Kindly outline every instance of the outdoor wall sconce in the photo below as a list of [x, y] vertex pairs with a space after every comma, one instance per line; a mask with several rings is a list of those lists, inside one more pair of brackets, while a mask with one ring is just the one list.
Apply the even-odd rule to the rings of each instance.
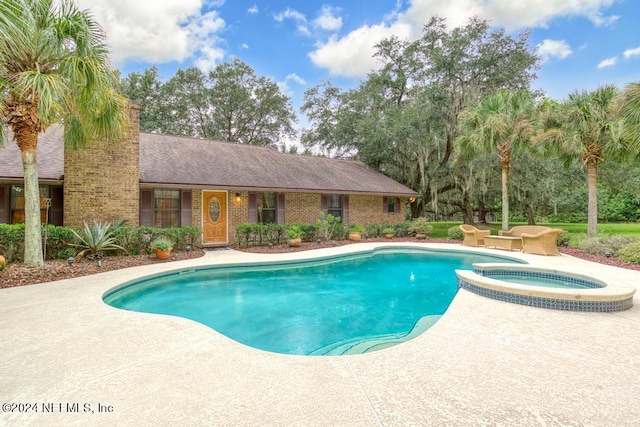
[[410, 203], [414, 203], [416, 201], [416, 197], [410, 197], [409, 200]]
[[241, 200], [240, 195], [239, 193], [235, 193], [235, 200], [236, 202], [240, 202]]

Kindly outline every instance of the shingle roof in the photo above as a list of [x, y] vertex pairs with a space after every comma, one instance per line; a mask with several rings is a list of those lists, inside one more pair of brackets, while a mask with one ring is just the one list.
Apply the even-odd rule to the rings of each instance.
[[[140, 182], [144, 184], [224, 187], [238, 189], [263, 189], [323, 192], [362, 193], [404, 196], [417, 195], [414, 191], [384, 175], [369, 168], [361, 162], [282, 153], [271, 148], [145, 133], [140, 133]], [[61, 179], [64, 172], [63, 127], [55, 124], [39, 137], [37, 154], [38, 158], [39, 179]], [[7, 141], [4, 148], [0, 148], [0, 178], [23, 178], [23, 172], [19, 148], [13, 141]]]
[[[36, 153], [38, 162], [38, 176], [40, 180], [61, 180], [64, 173], [64, 152], [62, 144], [64, 131], [62, 125], [55, 125], [49, 127], [45, 133], [38, 136], [38, 145]], [[23, 169], [20, 150], [14, 140], [11, 132], [7, 132], [4, 147], [0, 147], [0, 179], [23, 179]]]
[[140, 134], [141, 183], [167, 183], [201, 185], [211, 185], [234, 188], [252, 188], [284, 190], [363, 193], [398, 195], [416, 195], [414, 191], [357, 161], [343, 160], [283, 153], [272, 148], [152, 134]]

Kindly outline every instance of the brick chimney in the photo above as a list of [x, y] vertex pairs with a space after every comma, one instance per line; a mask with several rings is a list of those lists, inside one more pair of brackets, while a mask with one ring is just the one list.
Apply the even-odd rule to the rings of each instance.
[[125, 141], [110, 144], [97, 141], [86, 148], [74, 149], [65, 147], [64, 156], [64, 226], [81, 227], [84, 221], [90, 223], [95, 219], [103, 222], [126, 217], [128, 225], [135, 226], [139, 225], [139, 127], [140, 105], [131, 101], [129, 134]]

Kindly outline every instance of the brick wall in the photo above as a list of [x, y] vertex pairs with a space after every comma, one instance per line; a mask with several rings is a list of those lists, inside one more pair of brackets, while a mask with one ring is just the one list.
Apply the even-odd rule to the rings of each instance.
[[132, 103], [130, 114], [131, 118], [128, 139], [119, 143], [109, 144], [97, 142], [84, 149], [73, 149], [65, 148], [64, 163], [64, 225], [76, 227], [82, 226], [83, 221], [90, 222], [94, 220], [109, 221], [120, 218], [126, 218], [128, 225], [135, 226], [139, 225], [139, 106]]
[[396, 209], [400, 212], [389, 213], [385, 213], [383, 207], [383, 196], [351, 195], [349, 198], [349, 220], [350, 224], [356, 224], [364, 225], [372, 223], [395, 223], [405, 221], [404, 207], [405, 199], [400, 198], [400, 205], [396, 205]]
[[321, 205], [321, 195], [317, 193], [285, 193], [285, 223], [316, 223], [320, 217]]
[[[383, 212], [383, 196], [349, 195], [349, 209], [350, 223], [364, 225], [371, 223], [390, 223], [401, 222], [405, 221], [404, 210], [404, 204], [405, 200], [401, 198], [400, 212], [388, 213]], [[317, 193], [285, 193], [285, 223], [316, 223], [320, 217], [321, 205], [321, 195]], [[233, 244], [236, 240], [236, 226], [248, 220], [248, 192], [229, 190], [229, 242]], [[200, 191], [194, 191], [194, 225], [201, 225], [201, 195], [195, 196]], [[234, 200], [237, 192], [240, 196], [240, 201]]]

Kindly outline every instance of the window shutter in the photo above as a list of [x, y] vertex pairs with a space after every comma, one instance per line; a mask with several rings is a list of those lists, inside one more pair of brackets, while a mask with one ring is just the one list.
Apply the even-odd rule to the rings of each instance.
[[328, 206], [327, 195], [323, 194], [321, 196], [321, 211], [325, 213], [325, 215], [328, 211]]
[[257, 221], [257, 197], [256, 193], [249, 193], [248, 196], [248, 222], [252, 223], [256, 223]]
[[395, 204], [394, 206], [395, 212], [400, 212], [404, 211], [401, 209], [401, 199], [400, 197], [396, 197]]
[[153, 190], [149, 189], [141, 189], [140, 192], [140, 219], [139, 217], [140, 226], [153, 226]]
[[277, 197], [276, 210], [276, 220], [278, 224], [284, 224], [285, 222], [285, 194], [283, 193], [279, 193], [275, 196]]
[[181, 216], [180, 225], [183, 226], [192, 226], [192, 190], [181, 190], [181, 205], [180, 218]]
[[343, 199], [343, 216], [342, 221], [344, 225], [349, 225], [349, 196], [344, 194]]
[[53, 225], [59, 226], [63, 226], [63, 202], [64, 192], [62, 186], [51, 186], [50, 188], [51, 204], [49, 218], [49, 223]]
[[7, 202], [6, 197], [6, 187], [0, 185], [0, 223], [5, 223], [7, 222], [6, 211], [6, 206]]
[[382, 199], [383, 201], [383, 213], [388, 213], [388, 198], [385, 196], [384, 195]]

